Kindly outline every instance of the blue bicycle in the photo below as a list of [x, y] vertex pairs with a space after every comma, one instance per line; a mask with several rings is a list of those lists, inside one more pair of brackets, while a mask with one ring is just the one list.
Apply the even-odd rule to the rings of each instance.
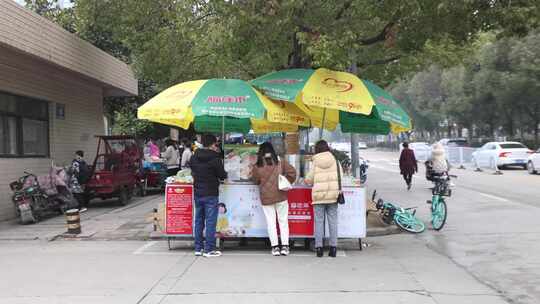
[[[376, 202], [376, 209], [379, 211], [382, 221], [386, 224], [390, 225], [394, 223], [399, 227], [404, 230], [411, 233], [422, 233], [425, 229], [425, 224], [420, 220], [415, 217], [416, 210], [414, 209], [417, 207], [403, 208], [389, 202], [386, 202], [382, 199], [378, 199]], [[372, 196], [372, 201], [375, 202], [376, 196], [376, 189]]]
[[457, 178], [457, 176], [445, 173], [438, 175], [433, 175], [432, 177], [435, 185], [432, 191], [432, 199], [427, 201], [428, 204], [431, 204], [431, 213], [432, 217], [431, 221], [433, 229], [438, 231], [442, 229], [446, 223], [447, 215], [447, 205], [445, 201], [445, 197], [451, 197], [452, 191], [450, 188], [450, 178]]

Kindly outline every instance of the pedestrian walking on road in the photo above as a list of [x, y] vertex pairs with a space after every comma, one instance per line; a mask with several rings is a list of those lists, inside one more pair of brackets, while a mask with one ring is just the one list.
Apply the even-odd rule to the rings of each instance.
[[[284, 160], [280, 161], [271, 143], [265, 141], [259, 148], [256, 165], [253, 170], [253, 179], [255, 183], [259, 185], [262, 208], [266, 218], [268, 233], [272, 248], [271, 253], [275, 256], [283, 255], [286, 256], [290, 253], [289, 244], [288, 207], [287, 192], [279, 190], [279, 176], [282, 175], [292, 184], [296, 178], [296, 170]], [[279, 247], [276, 223], [276, 214], [280, 229], [281, 249]]]
[[402, 142], [403, 149], [401, 153], [399, 163], [400, 169], [400, 173], [402, 174], [407, 186], [407, 190], [410, 190], [412, 183], [412, 177], [418, 170], [416, 158], [413, 150], [409, 148], [408, 142]]
[[[216, 137], [208, 134], [202, 137], [203, 148], [197, 149], [191, 159], [191, 168], [194, 181], [194, 192], [196, 213], [195, 214], [195, 256], [216, 257], [221, 256], [221, 252], [216, 250], [216, 230], [219, 207], [218, 202], [219, 188], [220, 180], [227, 179], [227, 174], [224, 168], [223, 160], [218, 150]], [[203, 230], [205, 230], [205, 242], [203, 242]]]
[[314, 207], [315, 219], [315, 245], [317, 257], [323, 257], [323, 238], [325, 227], [325, 216], [328, 221], [330, 238], [329, 242], [330, 246], [329, 257], [336, 257], [337, 252], [338, 219], [337, 215], [338, 207], [337, 199], [340, 193], [338, 169], [342, 177], [342, 169], [335, 157], [332, 153], [326, 141], [320, 139], [315, 146], [315, 154], [313, 157], [312, 168], [304, 180], [308, 184], [313, 185], [312, 192], [312, 203]]

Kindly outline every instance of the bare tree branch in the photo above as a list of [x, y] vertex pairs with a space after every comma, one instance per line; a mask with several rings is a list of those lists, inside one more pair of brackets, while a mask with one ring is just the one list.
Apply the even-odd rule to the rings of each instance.
[[392, 16], [390, 20], [378, 34], [374, 36], [366, 38], [361, 39], [360, 38], [358, 42], [362, 45], [369, 45], [385, 41], [387, 37], [388, 34], [397, 23], [398, 22], [401, 11], [399, 8]]
[[395, 56], [394, 56], [387, 58], [375, 60], [363, 63], [358, 63], [357, 65], [359, 68], [368, 66], [373, 65], [382, 65], [394, 62], [399, 60], [402, 57], [399, 55]]
[[363, 45], [369, 45], [384, 41], [386, 40], [386, 37], [388, 33], [391, 29], [396, 23], [395, 21], [390, 21], [390, 22], [386, 24], [384, 28], [376, 35], [371, 37], [365, 38], [359, 40], [359, 43]]

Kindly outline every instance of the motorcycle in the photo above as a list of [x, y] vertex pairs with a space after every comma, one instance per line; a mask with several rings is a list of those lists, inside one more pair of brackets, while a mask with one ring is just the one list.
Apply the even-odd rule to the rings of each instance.
[[367, 171], [369, 167], [369, 161], [363, 158], [364, 157], [359, 157], [359, 176], [361, 184], [365, 184], [367, 180]]
[[77, 203], [68, 186], [69, 177], [63, 168], [52, 167], [48, 175], [42, 176], [38, 176], [24, 171], [25, 175], [21, 177], [16, 181], [10, 183], [10, 187], [13, 192], [12, 201], [14, 205], [16, 215], [21, 224], [35, 223], [51, 213], [63, 213], [67, 210], [76, 207]]

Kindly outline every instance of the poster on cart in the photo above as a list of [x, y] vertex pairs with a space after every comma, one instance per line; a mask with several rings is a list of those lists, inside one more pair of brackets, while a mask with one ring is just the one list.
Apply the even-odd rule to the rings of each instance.
[[[344, 187], [343, 192], [345, 199], [345, 204], [339, 205], [338, 208], [338, 238], [362, 238], [366, 237], [366, 187]], [[325, 236], [329, 235], [328, 229], [327, 227]]]
[[[344, 187], [343, 191], [346, 203], [338, 206], [338, 238], [362, 238], [366, 236], [366, 189], [363, 187]], [[299, 187], [290, 190], [288, 194], [289, 204], [289, 223], [290, 235], [293, 237], [313, 237], [314, 233], [314, 222], [311, 192], [311, 188]], [[329, 235], [328, 225], [326, 228], [325, 236]]]
[[179, 235], [193, 235], [193, 188], [191, 185], [179, 184], [167, 184], [166, 189], [166, 213], [165, 220], [166, 234]]
[[289, 231], [291, 236], [302, 237], [302, 236], [311, 237], [314, 235], [314, 222], [312, 201], [310, 188], [294, 188], [288, 191], [289, 213]]
[[261, 205], [258, 185], [225, 184], [220, 186], [219, 193], [219, 210], [217, 228], [218, 234], [223, 237], [267, 237], [266, 220]]

